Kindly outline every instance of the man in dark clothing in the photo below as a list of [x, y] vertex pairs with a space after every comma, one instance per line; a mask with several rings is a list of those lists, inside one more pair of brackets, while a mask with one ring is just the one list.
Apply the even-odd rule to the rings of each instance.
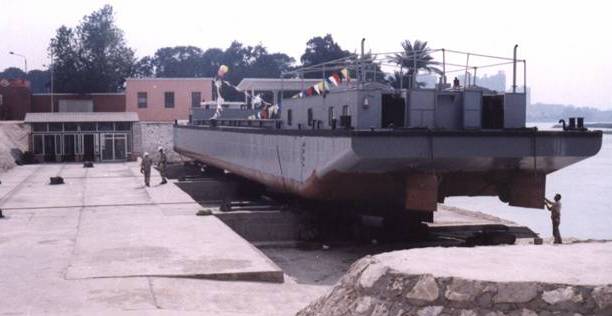
[[150, 176], [151, 172], [152, 160], [147, 152], [145, 152], [142, 159], [140, 172], [144, 175], [144, 181], [146, 186], [149, 187], [150, 185]]
[[165, 184], [167, 183], [166, 176], [166, 170], [167, 158], [163, 148], [160, 146], [158, 149], [160, 157], [159, 156], [158, 169], [162, 180], [159, 184]]
[[554, 243], [557, 244], [561, 244], [562, 240], [559, 229], [561, 212], [561, 195], [557, 193], [554, 198], [554, 202], [549, 200], [545, 198], [545, 203], [546, 207], [551, 213], [551, 217], [553, 229]]

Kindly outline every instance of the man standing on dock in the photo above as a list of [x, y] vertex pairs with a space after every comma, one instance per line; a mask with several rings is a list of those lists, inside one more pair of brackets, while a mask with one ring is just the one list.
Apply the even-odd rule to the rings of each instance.
[[547, 209], [551, 212], [551, 217], [553, 229], [554, 243], [557, 244], [561, 244], [562, 240], [559, 229], [561, 212], [561, 195], [557, 193], [554, 198], [554, 203], [546, 198], [545, 199], [545, 205]]
[[150, 185], [150, 177], [151, 171], [152, 161], [147, 152], [145, 152], [142, 159], [141, 164], [141, 168], [140, 172], [144, 175], [144, 181], [146, 186], [149, 187]]
[[167, 183], [166, 176], [166, 170], [167, 158], [165, 153], [163, 147], [160, 146], [158, 149], [159, 153], [158, 169], [162, 180], [159, 184], [165, 184]]

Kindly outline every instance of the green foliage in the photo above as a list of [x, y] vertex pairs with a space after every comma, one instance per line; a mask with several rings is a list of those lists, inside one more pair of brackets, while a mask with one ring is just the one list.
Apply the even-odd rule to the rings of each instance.
[[307, 46], [304, 53], [301, 57], [302, 66], [310, 66], [349, 56], [351, 54], [347, 51], [342, 49], [333, 39], [331, 34], [327, 34], [323, 37], [318, 36], [310, 39], [306, 44]]
[[33, 93], [44, 93], [50, 91], [50, 70], [32, 70], [25, 74], [21, 69], [14, 67], [9, 67], [0, 73], [0, 78], [15, 79], [25, 79], [30, 81], [30, 88]]
[[134, 73], [135, 60], [133, 51], [126, 44], [121, 30], [115, 25], [112, 6], [106, 5], [101, 9], [83, 18], [80, 24], [74, 29], [62, 26], [58, 29], [55, 36], [51, 41], [49, 51], [53, 59], [55, 92], [75, 92], [80, 93], [103, 92], [115, 92], [121, 88], [125, 79]]
[[[416, 81], [416, 77], [419, 71], [423, 70], [430, 74], [432, 73], [442, 74], [442, 72], [439, 68], [435, 67], [441, 63], [435, 61], [431, 54], [431, 49], [427, 45], [427, 41], [416, 40], [412, 44], [408, 39], [402, 43], [403, 52], [394, 56], [393, 61], [407, 70], [406, 74], [404, 75], [403, 82], [404, 86], [411, 88], [417, 86], [421, 86], [421, 84]], [[396, 82], [399, 88], [399, 73], [398, 73], [391, 77], [392, 82]], [[416, 82], [416, 84], [412, 84], [412, 82]]]
[[[248, 77], [271, 78], [279, 78], [282, 71], [289, 70], [295, 60], [284, 53], [269, 53], [265, 47], [260, 44], [253, 46], [246, 46], [234, 40], [227, 49], [211, 48], [204, 51], [198, 47], [188, 46], [165, 47], [158, 49], [152, 57], [144, 57], [135, 64], [135, 75], [141, 77], [214, 77], [220, 65], [227, 65], [230, 70], [224, 79], [236, 86], [244, 78]], [[237, 91], [228, 90], [227, 100], [240, 100], [245, 97]]]

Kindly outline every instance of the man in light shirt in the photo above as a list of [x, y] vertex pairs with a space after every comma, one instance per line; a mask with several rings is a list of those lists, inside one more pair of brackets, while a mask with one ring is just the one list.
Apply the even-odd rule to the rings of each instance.
[[547, 209], [551, 212], [551, 217], [553, 229], [554, 243], [557, 244], [561, 244], [562, 240], [559, 229], [561, 212], [561, 195], [557, 193], [554, 198], [554, 202], [549, 200], [545, 197], [545, 205]]

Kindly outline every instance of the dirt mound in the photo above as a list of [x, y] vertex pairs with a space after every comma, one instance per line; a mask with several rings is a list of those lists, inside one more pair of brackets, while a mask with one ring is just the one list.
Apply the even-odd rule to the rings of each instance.
[[28, 150], [28, 136], [30, 133], [30, 127], [21, 121], [0, 121], [0, 172], [7, 170], [16, 166], [16, 160], [18, 160], [24, 152]]

